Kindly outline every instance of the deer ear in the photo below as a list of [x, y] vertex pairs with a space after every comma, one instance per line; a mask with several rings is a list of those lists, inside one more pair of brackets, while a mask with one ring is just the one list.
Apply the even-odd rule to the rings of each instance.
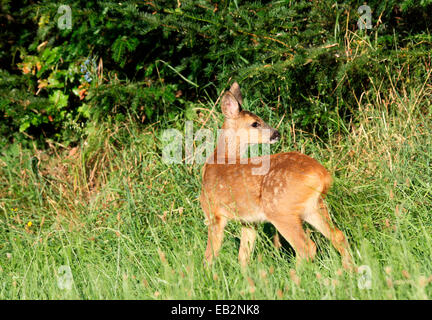
[[236, 82], [234, 82], [229, 90], [232, 93], [239, 103], [241, 105], [243, 104], [242, 97], [239, 84]]
[[226, 118], [237, 118], [240, 112], [240, 107], [238, 102], [234, 95], [233, 95], [230, 91], [225, 93], [222, 99], [221, 104], [222, 111]]

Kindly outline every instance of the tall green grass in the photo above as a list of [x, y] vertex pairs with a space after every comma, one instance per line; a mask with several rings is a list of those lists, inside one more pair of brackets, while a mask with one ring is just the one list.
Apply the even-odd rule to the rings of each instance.
[[[129, 123], [112, 127], [98, 125], [89, 131], [88, 138], [75, 148], [67, 148], [54, 144], [46, 151], [22, 149], [19, 145], [13, 145], [2, 153], [0, 160], [0, 299], [426, 299], [432, 296], [432, 167], [430, 103], [432, 87], [427, 83], [409, 90], [395, 88], [387, 92], [366, 92], [359, 103], [355, 121], [348, 126], [339, 123], [340, 131], [325, 137], [318, 137], [300, 130], [292, 124], [288, 112], [278, 128], [284, 136], [279, 144], [272, 147], [272, 152], [299, 150], [317, 159], [333, 173], [334, 184], [327, 198], [333, 220], [348, 237], [356, 266], [371, 271], [370, 287], [365, 289], [362, 272], [347, 273], [342, 269], [340, 256], [327, 240], [309, 226], [305, 226], [319, 248], [315, 262], [297, 266], [293, 251], [286, 242], [280, 251], [272, 245], [273, 227], [267, 224], [258, 225], [258, 238], [249, 267], [243, 271], [237, 262], [240, 224], [232, 222], [228, 225], [220, 254], [212, 268], [206, 269], [202, 263], [207, 237], [206, 227], [198, 199], [200, 191], [200, 165], [167, 165], [161, 161], [161, 129], [171, 127], [173, 123], [156, 124], [143, 129]], [[211, 103], [199, 110], [205, 116], [194, 118], [196, 127], [216, 128], [221, 119], [217, 106], [211, 109]], [[247, 106], [275, 127], [280, 121], [255, 101], [250, 101]], [[62, 288], [62, 265], [70, 268], [73, 279], [71, 288]], [[182, 125], [181, 116], [175, 122]]]

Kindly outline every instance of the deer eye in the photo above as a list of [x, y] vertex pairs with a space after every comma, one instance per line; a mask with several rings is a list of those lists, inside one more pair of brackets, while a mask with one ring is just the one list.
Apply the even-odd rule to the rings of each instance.
[[259, 127], [260, 125], [260, 123], [258, 122], [254, 122], [254, 124], [253, 122], [251, 126], [255, 128]]

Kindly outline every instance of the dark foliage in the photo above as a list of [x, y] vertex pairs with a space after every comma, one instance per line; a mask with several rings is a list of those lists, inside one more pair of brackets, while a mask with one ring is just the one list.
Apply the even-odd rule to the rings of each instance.
[[58, 23], [64, 16], [57, 1], [16, 1], [2, 0], [0, 18], [0, 131], [3, 145], [13, 140], [53, 138], [64, 143], [76, 142], [85, 132], [86, 123], [97, 121], [124, 121], [127, 117], [146, 123], [190, 109], [190, 105], [207, 96], [215, 98], [233, 77], [241, 84], [251, 101], [264, 104], [280, 115], [289, 112], [299, 125], [318, 132], [338, 130], [335, 119], [350, 119], [363, 92], [370, 90], [373, 85], [390, 86], [389, 74], [400, 72], [402, 78], [414, 83], [424, 83], [430, 58], [432, 13], [432, 1], [369, 1], [368, 5], [372, 10], [372, 30], [360, 30], [357, 25], [360, 15], [357, 11], [363, 1], [191, 1], [103, 1], [91, 2], [79, 0], [62, 2], [71, 8], [72, 28], [60, 30]]

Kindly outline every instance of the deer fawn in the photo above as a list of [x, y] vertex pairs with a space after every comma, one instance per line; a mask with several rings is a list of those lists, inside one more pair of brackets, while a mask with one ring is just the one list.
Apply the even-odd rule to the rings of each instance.
[[[281, 153], [268, 156], [269, 168], [265, 174], [253, 174], [252, 170], [258, 167], [255, 160], [264, 159], [260, 157], [240, 160], [242, 153], [248, 144], [265, 143], [274, 143], [280, 139], [279, 132], [264, 122], [261, 118], [250, 112], [241, 110], [242, 98], [239, 85], [236, 81], [222, 98], [221, 106], [225, 119], [214, 153], [204, 164], [202, 176], [202, 190], [200, 198], [201, 206], [208, 220], [208, 240], [205, 256], [207, 264], [211, 263], [214, 256], [217, 256], [223, 239], [224, 228], [230, 218], [246, 222], [271, 222], [296, 251], [297, 262], [314, 259], [316, 246], [303, 230], [302, 221], [306, 221], [327, 237], [341, 254], [344, 267], [350, 269], [351, 265], [349, 246], [343, 233], [332, 224], [326, 205], [323, 200], [331, 184], [331, 177], [327, 170], [317, 161], [303, 154], [296, 152]], [[241, 265], [246, 266], [253, 248], [256, 232], [252, 226], [244, 224], [241, 231], [241, 239], [238, 259]], [[236, 151], [230, 154], [225, 146], [230, 143], [234, 145]], [[223, 153], [217, 150], [224, 149]]]

